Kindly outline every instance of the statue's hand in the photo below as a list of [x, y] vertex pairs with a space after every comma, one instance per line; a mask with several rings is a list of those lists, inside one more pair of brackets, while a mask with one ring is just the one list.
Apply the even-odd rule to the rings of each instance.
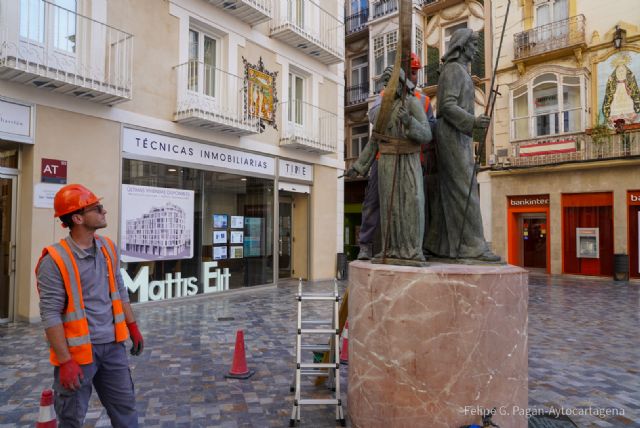
[[489, 124], [490, 124], [491, 118], [490, 117], [483, 114], [475, 118], [474, 127], [484, 129], [488, 128]]
[[359, 175], [358, 171], [351, 167], [346, 171], [344, 175], [349, 178], [355, 178]]
[[400, 107], [398, 111], [398, 117], [404, 126], [405, 127], [409, 127], [411, 123], [411, 117], [405, 106], [404, 105]]

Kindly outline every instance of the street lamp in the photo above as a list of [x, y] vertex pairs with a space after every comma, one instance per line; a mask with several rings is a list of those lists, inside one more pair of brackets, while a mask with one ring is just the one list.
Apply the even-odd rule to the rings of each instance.
[[618, 25], [616, 25], [613, 39], [614, 47], [619, 50], [622, 45], [623, 37], [623, 31], [625, 30], [621, 29]]

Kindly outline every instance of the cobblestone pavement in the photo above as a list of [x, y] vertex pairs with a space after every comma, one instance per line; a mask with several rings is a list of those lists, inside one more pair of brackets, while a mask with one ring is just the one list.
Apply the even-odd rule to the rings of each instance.
[[[289, 390], [293, 374], [296, 304], [294, 298], [296, 285], [283, 283], [276, 287], [257, 288], [229, 294], [136, 306], [138, 323], [145, 338], [146, 347], [142, 357], [130, 357], [142, 427], [200, 426], [221, 427], [282, 427], [288, 425], [292, 406], [292, 394]], [[573, 412], [589, 412], [584, 408], [624, 410], [624, 415], [612, 416], [579, 415], [571, 418], [581, 427], [640, 427], [640, 284], [571, 277], [557, 277], [533, 273], [530, 278], [529, 337], [529, 403], [531, 411], [548, 410], [551, 406]], [[37, 416], [40, 392], [51, 385], [52, 374], [40, 325], [17, 324], [0, 325], [0, 427], [33, 426]], [[249, 368], [257, 371], [250, 380], [229, 380], [224, 378], [231, 365], [235, 340], [235, 331], [243, 328]], [[302, 409], [302, 426], [318, 428], [335, 426], [335, 413], [327, 405]], [[109, 420], [94, 394], [86, 420], [86, 426], [109, 426]], [[314, 387], [308, 379], [303, 390], [316, 396], [328, 390]], [[341, 370], [343, 398], [346, 398], [346, 370]], [[319, 303], [313, 307], [311, 317], [320, 317]], [[326, 282], [312, 287], [328, 289]]]

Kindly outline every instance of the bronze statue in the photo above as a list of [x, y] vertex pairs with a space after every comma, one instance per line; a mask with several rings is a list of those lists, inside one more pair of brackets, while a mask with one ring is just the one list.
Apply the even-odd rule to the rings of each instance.
[[477, 186], [473, 185], [470, 193], [470, 185], [475, 178], [474, 157], [472, 135], [474, 128], [486, 129], [491, 119], [485, 115], [474, 116], [474, 86], [468, 67], [477, 52], [478, 35], [469, 29], [459, 29], [452, 36], [448, 50], [442, 59], [443, 65], [438, 83], [437, 98], [436, 157], [438, 176], [436, 186], [430, 190], [430, 220], [424, 245], [428, 253], [443, 258], [460, 258], [491, 262], [500, 261], [500, 257], [491, 252], [484, 237]]
[[[425, 224], [423, 179], [420, 158], [421, 143], [431, 141], [432, 135], [424, 109], [413, 94], [414, 86], [412, 82], [404, 77], [404, 71], [400, 70], [396, 94], [388, 121], [384, 125], [379, 133], [374, 132], [371, 140], [347, 174], [351, 176], [366, 174], [375, 159], [376, 153], [380, 153], [378, 164], [378, 181], [381, 219], [382, 251], [373, 258], [372, 263], [381, 263], [420, 266], [426, 265], [422, 250], [422, 244]], [[378, 114], [377, 109], [370, 114]]]

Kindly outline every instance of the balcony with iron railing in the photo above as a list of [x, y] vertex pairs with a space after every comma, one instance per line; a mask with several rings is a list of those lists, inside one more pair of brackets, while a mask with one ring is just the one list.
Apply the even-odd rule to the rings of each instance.
[[101, 104], [112, 105], [132, 98], [133, 35], [49, 2], [41, 0], [36, 2], [9, 0], [0, 0], [0, 78], [11, 81], [74, 96]]
[[514, 61], [521, 61], [533, 57], [551, 54], [551, 53], [562, 54], [565, 50], [569, 51], [578, 46], [585, 45], [585, 19], [584, 15], [579, 15], [536, 27], [526, 31], [514, 34]]
[[319, 107], [300, 100], [282, 102], [282, 110], [284, 126], [281, 132], [280, 146], [294, 148], [313, 153], [328, 154], [337, 152], [337, 132], [338, 126], [337, 115]]
[[372, 12], [369, 19], [374, 20], [390, 14], [398, 11], [398, 0], [381, 0], [374, 3], [372, 8]]
[[[201, 128], [206, 128], [234, 135], [244, 135], [260, 133], [260, 124], [257, 115], [246, 102], [244, 79], [240, 77], [199, 61], [189, 61], [174, 67], [177, 74], [177, 106], [174, 120], [180, 123]], [[255, 106], [260, 106], [259, 101]]]
[[349, 36], [364, 30], [368, 28], [369, 10], [368, 8], [365, 8], [349, 16], [345, 20], [345, 25], [346, 35]]
[[369, 83], [362, 83], [357, 85], [353, 85], [346, 88], [345, 95], [345, 106], [355, 106], [366, 102], [369, 96]]
[[640, 158], [640, 130], [630, 130], [623, 133], [617, 133], [611, 132], [607, 137], [595, 139], [587, 133], [576, 133], [554, 138], [541, 138], [512, 144], [512, 154], [507, 159], [511, 167], [535, 167], [589, 161], [598, 161], [619, 159]]
[[270, 36], [298, 49], [327, 65], [344, 62], [345, 40], [345, 28], [343, 22], [311, 0], [275, 0], [274, 14], [270, 24]]
[[272, 15], [272, 6], [273, 0], [207, 0], [212, 4], [223, 9], [228, 13], [234, 16], [252, 26], [265, 22], [271, 19]]

